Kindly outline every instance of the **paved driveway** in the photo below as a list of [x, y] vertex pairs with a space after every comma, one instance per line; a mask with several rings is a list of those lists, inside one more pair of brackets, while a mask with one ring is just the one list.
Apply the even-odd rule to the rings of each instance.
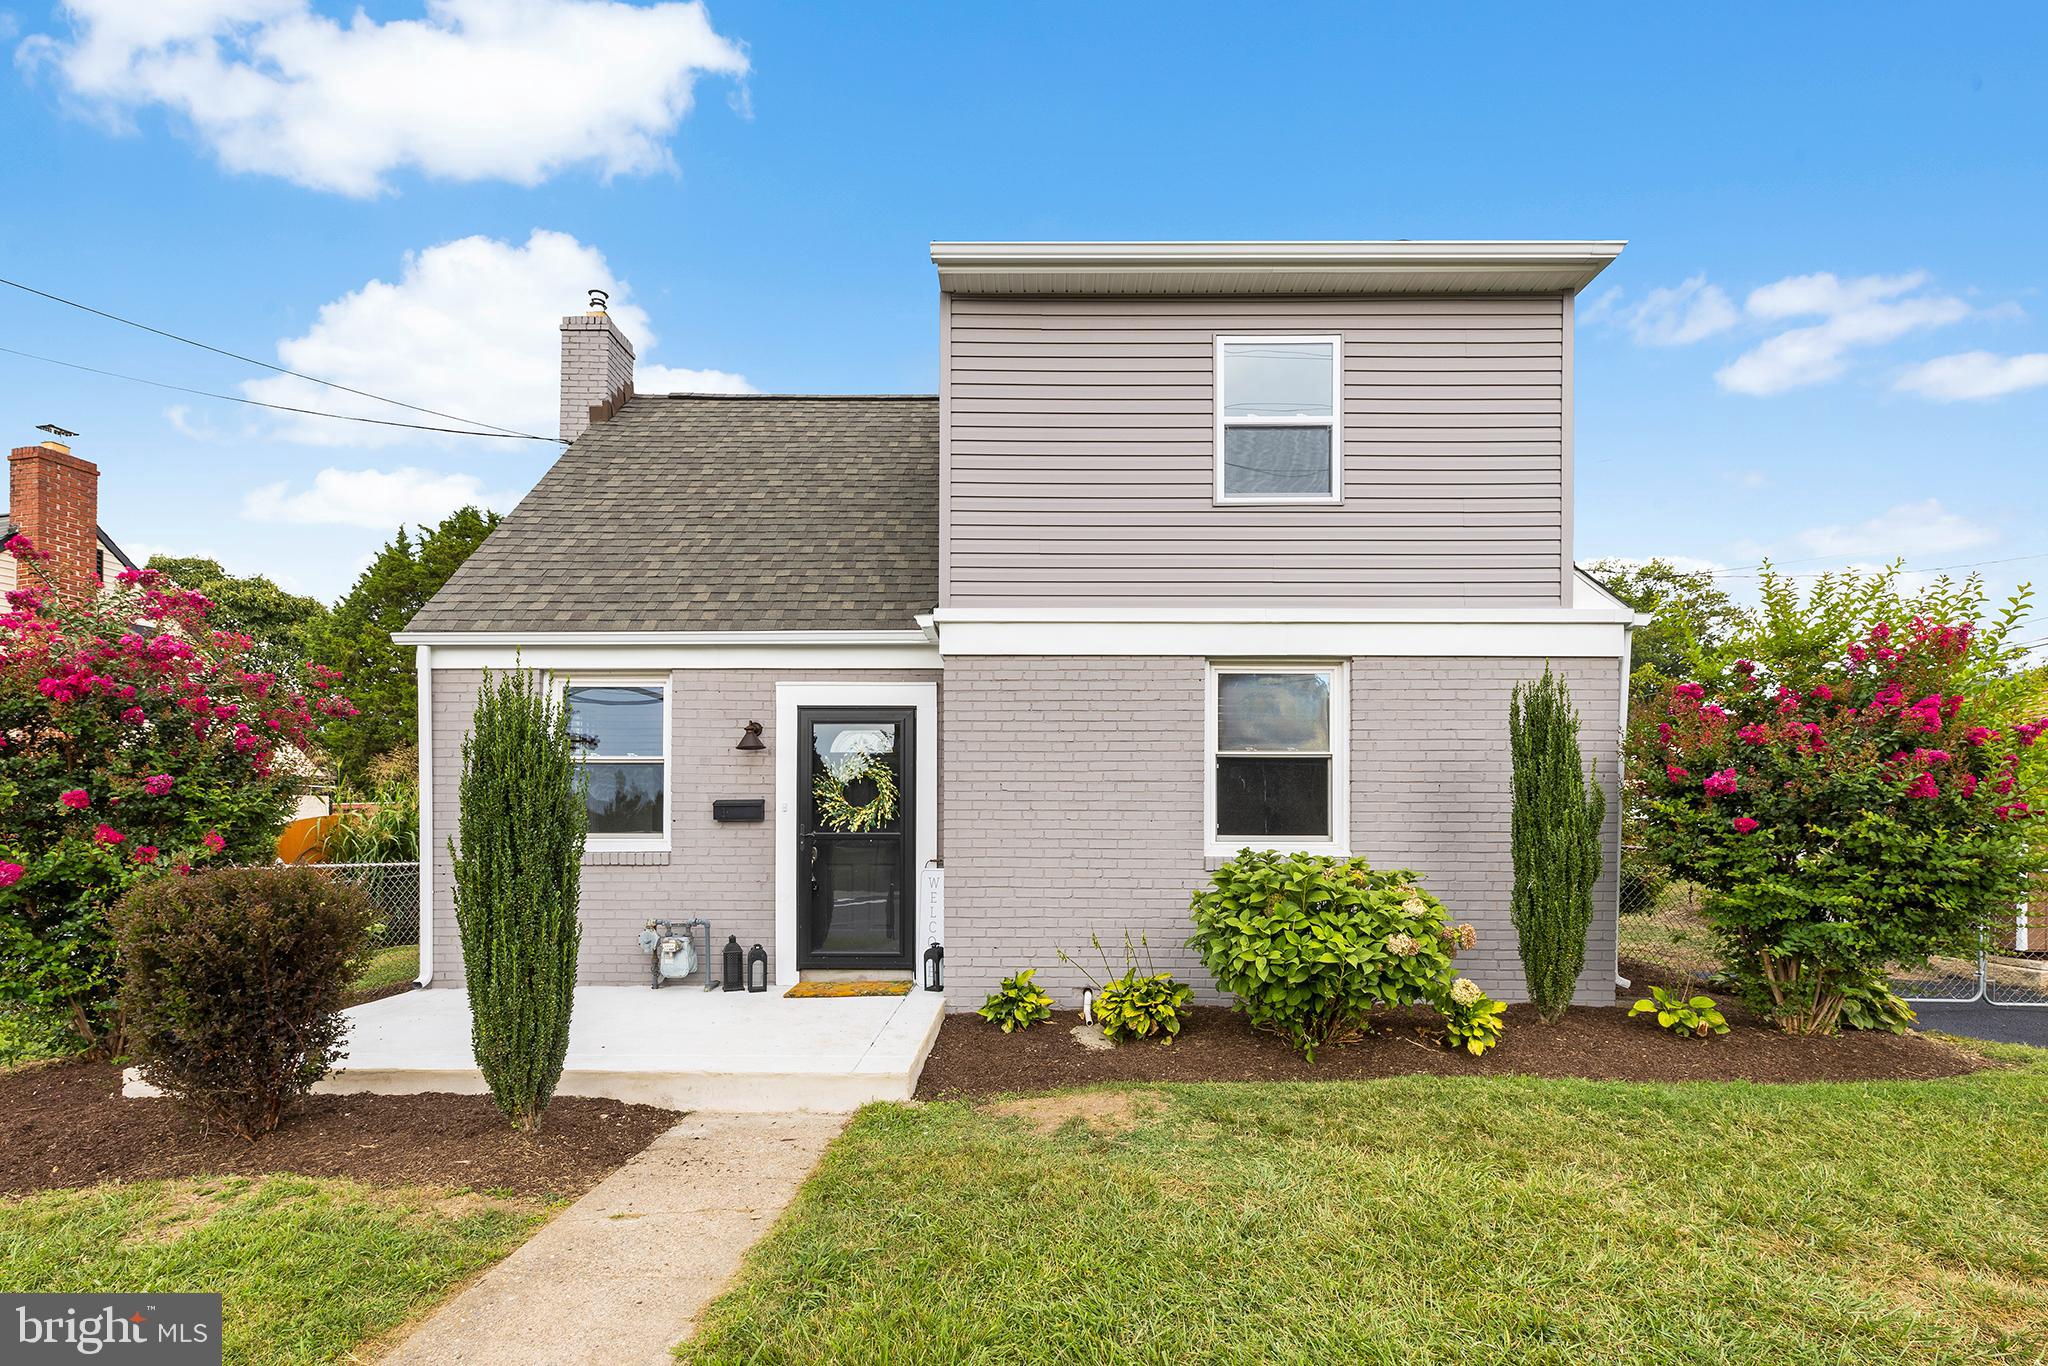
[[1915, 1003], [1913, 1008], [1918, 1016], [1920, 1028], [1974, 1038], [2048, 1048], [2048, 1006], [2000, 1006], [1978, 1002], [1969, 1004], [1946, 1003]]

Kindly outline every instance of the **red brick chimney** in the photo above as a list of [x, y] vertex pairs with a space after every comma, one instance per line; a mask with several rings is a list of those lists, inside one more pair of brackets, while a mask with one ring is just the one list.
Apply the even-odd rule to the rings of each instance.
[[7, 519], [41, 551], [51, 552], [53, 559], [22, 566], [25, 581], [40, 571], [68, 600], [88, 600], [97, 590], [99, 551], [97, 511], [98, 466], [72, 454], [65, 443], [52, 437], [38, 445], [14, 448], [10, 454], [10, 503]]

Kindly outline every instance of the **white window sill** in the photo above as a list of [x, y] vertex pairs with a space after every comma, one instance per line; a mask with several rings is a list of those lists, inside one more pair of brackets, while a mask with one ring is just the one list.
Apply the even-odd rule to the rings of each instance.
[[671, 841], [666, 838], [625, 839], [621, 838], [596, 838], [586, 836], [585, 853], [654, 852], [671, 852]]
[[1342, 494], [1296, 497], [1217, 496], [1212, 500], [1216, 506], [1227, 507], [1234, 506], [1329, 507], [1340, 506], [1344, 501]]

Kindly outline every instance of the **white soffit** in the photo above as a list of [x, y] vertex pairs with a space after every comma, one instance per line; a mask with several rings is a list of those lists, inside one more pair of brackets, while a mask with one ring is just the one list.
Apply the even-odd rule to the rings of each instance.
[[1626, 245], [1621, 241], [1370, 241], [1366, 242], [1034, 242], [933, 243], [930, 250], [944, 291], [961, 294], [1170, 295], [1549, 293], [1582, 290]]

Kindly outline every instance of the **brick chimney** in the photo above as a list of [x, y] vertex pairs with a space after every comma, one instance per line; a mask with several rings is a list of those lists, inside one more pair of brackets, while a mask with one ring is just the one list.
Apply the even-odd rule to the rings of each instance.
[[635, 353], [631, 341], [616, 327], [607, 310], [608, 296], [604, 290], [592, 289], [588, 312], [563, 318], [561, 325], [560, 437], [571, 442], [591, 426], [609, 419], [633, 392]]
[[39, 562], [34, 571], [24, 564], [25, 578], [39, 571], [68, 598], [76, 602], [93, 596], [100, 563], [97, 512], [98, 466], [72, 454], [66, 443], [53, 437], [37, 445], [14, 448], [9, 455], [10, 501], [7, 519], [41, 551], [52, 552], [54, 559]]

